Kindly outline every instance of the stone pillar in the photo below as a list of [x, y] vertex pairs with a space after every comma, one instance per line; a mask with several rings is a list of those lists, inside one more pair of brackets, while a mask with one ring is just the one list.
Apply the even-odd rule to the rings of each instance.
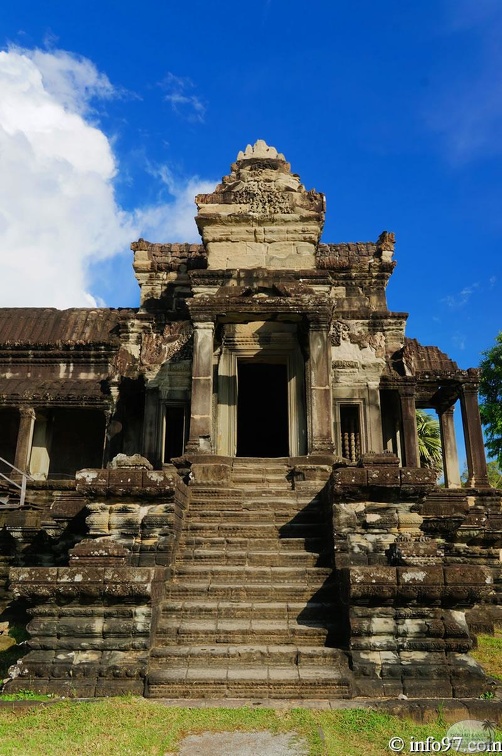
[[367, 394], [367, 410], [366, 414], [368, 446], [366, 451], [373, 451], [379, 453], [383, 452], [382, 410], [381, 410], [379, 384], [368, 383]]
[[415, 394], [415, 385], [406, 385], [399, 388], [403, 434], [402, 440], [404, 448], [404, 466], [409, 467], [420, 467], [420, 463], [416, 419]]
[[210, 321], [194, 322], [194, 341], [192, 371], [192, 383], [190, 429], [189, 440], [187, 447], [187, 452], [208, 453], [213, 453], [212, 422], [213, 368], [213, 349], [214, 323]]
[[334, 449], [333, 438], [333, 419], [331, 381], [331, 369], [329, 331], [329, 326], [327, 322], [311, 321], [309, 330], [310, 374], [311, 402], [311, 437], [309, 447], [310, 453], [333, 453]]
[[14, 463], [13, 465], [24, 472], [28, 472], [32, 445], [35, 420], [35, 412], [33, 408], [29, 407], [19, 407], [20, 419], [16, 449]]
[[104, 432], [102, 452], [102, 468], [106, 468], [106, 466], [109, 460], [109, 439], [110, 441], [109, 432], [112, 412], [109, 408], [108, 410], [104, 410]]
[[484, 441], [482, 432], [478, 401], [478, 381], [462, 385], [461, 398], [461, 407], [468, 471], [468, 479], [467, 483], [468, 487], [489, 488], [487, 468], [484, 447]]
[[453, 406], [439, 413], [439, 418], [443, 457], [443, 465], [445, 484], [445, 488], [460, 488], [461, 484], [456, 441], [454, 423], [454, 408]]
[[161, 411], [160, 396], [158, 388], [147, 388], [145, 394], [145, 405], [143, 431], [143, 454], [152, 464], [156, 468], [160, 468], [162, 463], [161, 456], [161, 431], [160, 427], [161, 421]]

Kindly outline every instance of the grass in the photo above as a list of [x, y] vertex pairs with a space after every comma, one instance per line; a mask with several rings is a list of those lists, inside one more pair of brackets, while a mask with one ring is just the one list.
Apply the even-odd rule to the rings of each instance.
[[481, 634], [477, 636], [478, 644], [476, 649], [472, 651], [472, 655], [484, 668], [488, 675], [502, 681], [502, 628], [496, 628], [493, 636], [491, 635]]
[[[248, 707], [228, 709], [166, 707], [160, 702], [130, 697], [95, 700], [91, 702], [61, 701], [47, 705], [35, 703], [46, 698], [26, 692], [0, 696], [0, 701], [33, 700], [34, 707], [0, 707], [0, 756], [45, 756], [49, 753], [56, 753], [60, 756], [73, 756], [77, 753], [87, 753], [93, 756], [163, 756], [177, 753], [181, 741], [186, 735], [209, 731], [246, 731], [295, 732], [308, 742], [310, 756], [330, 756], [337, 753], [346, 756], [388, 756], [390, 737], [401, 736], [406, 744], [404, 752], [409, 752], [410, 739], [425, 740], [429, 735], [441, 740], [448, 728], [441, 720], [441, 712], [434, 724], [420, 725], [376, 711], [353, 709], [334, 711], [304, 709], [282, 710]], [[502, 679], [502, 629], [493, 636], [479, 635], [475, 658], [486, 667], [487, 673]], [[12, 652], [8, 648], [0, 657]]]
[[439, 739], [445, 735], [445, 727], [439, 721], [432, 725], [418, 725], [378, 712], [359, 709], [342, 710], [333, 712], [307, 709], [279, 710], [245, 707], [234, 709], [198, 709], [167, 707], [160, 703], [137, 698], [100, 699], [91, 703], [67, 701], [20, 710], [0, 709], [0, 739], [2, 756], [45, 756], [49, 753], [56, 753], [60, 756], [72, 756], [76, 753], [87, 753], [93, 756], [163, 756], [167, 753], [177, 753], [180, 742], [186, 735], [209, 731], [246, 731], [295, 732], [308, 742], [311, 756], [323, 756], [342, 753], [346, 756], [389, 756], [388, 742], [391, 737], [400, 735], [408, 744], [412, 736], [419, 739], [432, 735]]

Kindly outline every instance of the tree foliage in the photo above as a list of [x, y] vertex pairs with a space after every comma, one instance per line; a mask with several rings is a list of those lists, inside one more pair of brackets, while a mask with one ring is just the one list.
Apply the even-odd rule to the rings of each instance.
[[[499, 466], [498, 462], [495, 460], [487, 460], [487, 466], [488, 480], [491, 487], [498, 489], [502, 489], [502, 471]], [[462, 486], [467, 486], [468, 477], [468, 472], [467, 467], [464, 467], [461, 477]]]
[[419, 409], [416, 413], [418, 444], [421, 466], [433, 469], [440, 473], [442, 470], [442, 449], [439, 422], [437, 418], [423, 410]]
[[502, 331], [497, 335], [495, 345], [483, 353], [483, 358], [480, 364], [481, 371], [480, 392], [481, 401], [480, 410], [482, 422], [485, 427], [486, 445], [491, 457], [498, 459], [498, 465], [502, 467]]

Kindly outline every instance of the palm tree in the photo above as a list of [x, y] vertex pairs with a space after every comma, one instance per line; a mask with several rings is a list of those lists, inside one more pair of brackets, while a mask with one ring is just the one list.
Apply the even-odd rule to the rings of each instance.
[[439, 421], [433, 416], [429, 414], [424, 410], [418, 409], [416, 412], [416, 417], [420, 463], [421, 467], [434, 469], [439, 475], [443, 470], [442, 448]]

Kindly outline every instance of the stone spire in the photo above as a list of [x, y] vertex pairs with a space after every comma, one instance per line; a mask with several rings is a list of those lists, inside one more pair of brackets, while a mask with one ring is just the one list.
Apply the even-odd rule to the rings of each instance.
[[196, 219], [198, 228], [208, 252], [208, 267], [212, 269], [235, 269], [258, 268], [305, 269], [315, 267], [315, 251], [322, 232], [325, 208], [324, 196], [314, 190], [307, 191], [282, 154], [259, 139], [253, 146], [248, 145], [244, 152], [240, 151], [229, 175], [224, 177], [213, 193], [196, 196], [198, 211]]

